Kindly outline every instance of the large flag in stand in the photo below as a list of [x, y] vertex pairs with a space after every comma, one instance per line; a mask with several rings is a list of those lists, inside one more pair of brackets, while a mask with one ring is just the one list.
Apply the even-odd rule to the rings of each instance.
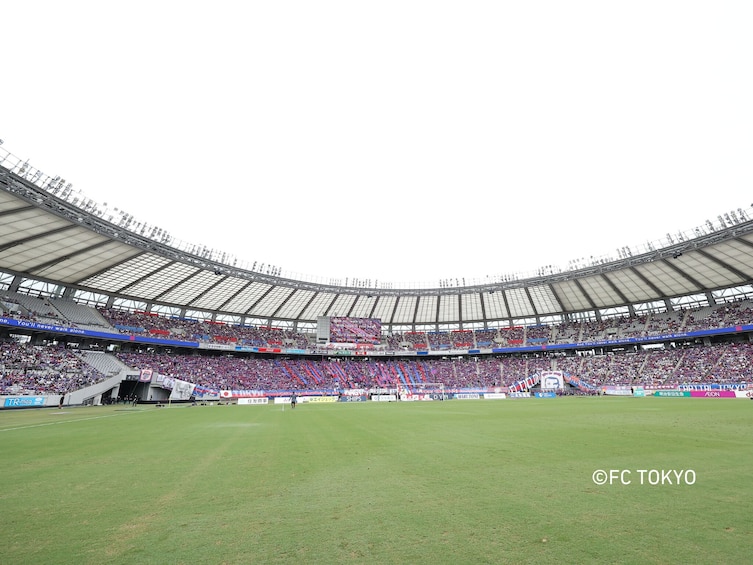
[[169, 400], [189, 400], [193, 394], [194, 389], [196, 385], [193, 383], [188, 382], [177, 379], [173, 379], [173, 385]]
[[140, 370], [139, 381], [140, 382], [150, 382], [152, 381], [153, 371], [152, 369], [145, 368]]

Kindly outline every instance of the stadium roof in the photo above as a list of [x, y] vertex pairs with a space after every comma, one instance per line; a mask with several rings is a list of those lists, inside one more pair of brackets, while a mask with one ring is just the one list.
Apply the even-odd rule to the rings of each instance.
[[49, 182], [43, 189], [35, 178], [0, 167], [0, 270], [15, 275], [17, 281], [27, 278], [62, 285], [69, 293], [78, 290], [146, 303], [170, 306], [184, 311], [205, 311], [236, 316], [247, 323], [312, 322], [321, 316], [379, 317], [383, 324], [426, 327], [500, 325], [499, 321], [529, 320], [666, 300], [750, 284], [753, 279], [753, 222], [746, 218], [684, 238], [660, 249], [567, 271], [479, 285], [422, 289], [360, 288], [293, 280], [236, 267], [205, 248], [177, 249], [154, 228], [135, 230], [104, 216], [91, 201], [80, 202], [56, 195]]

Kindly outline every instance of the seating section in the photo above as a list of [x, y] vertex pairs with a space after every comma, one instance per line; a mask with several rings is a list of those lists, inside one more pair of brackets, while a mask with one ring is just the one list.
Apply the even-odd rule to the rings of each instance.
[[627, 354], [551, 357], [440, 358], [374, 360], [346, 358], [335, 360], [243, 357], [191, 354], [143, 353], [118, 353], [114, 356], [100, 352], [75, 352], [58, 347], [21, 345], [13, 343], [0, 343], [0, 394], [33, 394], [70, 392], [98, 382], [126, 368], [131, 370], [150, 369], [164, 376], [174, 377], [213, 389], [263, 390], [379, 388], [423, 382], [441, 382], [449, 388], [488, 387], [506, 386], [535, 373], [550, 370], [560, 370], [594, 387], [606, 385], [674, 386], [697, 383], [753, 383], [753, 344], [745, 342], [674, 349], [659, 349]]
[[54, 346], [42, 346], [22, 345], [14, 343], [0, 343], [0, 395], [51, 394], [63, 394], [84, 388], [104, 380], [106, 376], [85, 361], [82, 355], [77, 352]]
[[[383, 336], [381, 348], [389, 352], [411, 351], [430, 352], [538, 345], [543, 348], [535, 354], [443, 358], [434, 356], [381, 358], [343, 358], [327, 361], [325, 354], [313, 360], [283, 357], [267, 359], [251, 356], [211, 353], [176, 354], [122, 352], [115, 357], [102, 352], [69, 350], [59, 346], [22, 345], [12, 341], [0, 342], [0, 394], [60, 393], [88, 386], [124, 370], [145, 368], [211, 388], [227, 389], [354, 388], [388, 387], [415, 382], [441, 382], [452, 388], [507, 386], [534, 373], [547, 370], [561, 370], [592, 386], [613, 385], [674, 386], [685, 383], [726, 383], [753, 382], [753, 345], [747, 342], [721, 343], [697, 342], [688, 347], [630, 348], [626, 351], [602, 353], [602, 347], [579, 353], [572, 349], [559, 350], [555, 356], [543, 346], [555, 343], [580, 343], [629, 337], [645, 337], [750, 324], [753, 319], [753, 304], [748, 300], [708, 307], [585, 322], [448, 331], [413, 331]], [[280, 328], [247, 326], [166, 317], [147, 313], [93, 308], [60, 298], [39, 298], [6, 291], [0, 301], [3, 315], [19, 319], [162, 338], [267, 348], [317, 350], [313, 335]]]
[[[749, 324], [753, 321], [753, 303], [747, 300], [701, 308], [584, 322], [565, 322], [553, 325], [505, 326], [497, 328], [443, 331], [413, 331], [383, 335], [379, 347], [391, 351], [432, 351], [480, 349], [555, 344], [571, 344], [625, 338], [647, 337]], [[97, 309], [60, 298], [40, 298], [7, 291], [0, 301], [0, 308], [5, 316], [45, 323], [131, 335], [143, 335], [157, 338], [256, 347], [315, 349], [316, 337], [312, 334], [274, 327], [237, 325], [205, 320], [196, 320], [168, 317], [141, 311], [125, 311], [114, 309]]]
[[183, 379], [211, 388], [281, 390], [293, 388], [318, 388], [325, 389], [386, 387], [421, 382], [440, 382], [450, 388], [507, 386], [532, 374], [550, 370], [559, 370], [574, 376], [595, 387], [606, 385], [674, 386], [681, 384], [753, 382], [753, 343], [729, 343], [717, 345], [613, 355], [554, 357], [517, 357], [509, 356], [493, 358], [353, 360], [307, 360], [210, 357], [194, 355], [140, 354], [118, 354], [119, 358], [134, 369], [149, 368], [165, 375]]

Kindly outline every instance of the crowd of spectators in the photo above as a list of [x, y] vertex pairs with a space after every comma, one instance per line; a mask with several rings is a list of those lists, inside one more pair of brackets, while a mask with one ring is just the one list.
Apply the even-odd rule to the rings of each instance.
[[[612, 385], [672, 386], [683, 383], [753, 382], [753, 346], [747, 343], [710, 344], [699, 345], [645, 349], [637, 347], [625, 352], [584, 355], [571, 352], [559, 355], [489, 356], [443, 359], [429, 357], [400, 359], [305, 360], [281, 356], [277, 359], [264, 359], [239, 355], [184, 355], [120, 353], [121, 360], [134, 368], [151, 368], [162, 375], [175, 377], [208, 387], [237, 389], [371, 387], [386, 386], [403, 381], [443, 382], [447, 387], [506, 386], [539, 371], [560, 370], [576, 376], [591, 386]], [[629, 337], [642, 337], [750, 324], [753, 319], [753, 304], [747, 300], [700, 308], [595, 321], [483, 329], [427, 332], [414, 331], [383, 336], [383, 346], [387, 351], [414, 350], [441, 351], [556, 343], [579, 343]], [[111, 329], [125, 334], [245, 346], [313, 350], [313, 335], [275, 327], [248, 326], [161, 316], [145, 312], [102, 309], [98, 311]], [[77, 353], [60, 347], [47, 347], [4, 343], [0, 348], [0, 392], [7, 394], [54, 392], [82, 388], [104, 377], [86, 364]], [[6, 293], [0, 302], [4, 316], [72, 325], [61, 312], [75, 313], [79, 320], [95, 323], [96, 319], [47, 299]], [[372, 331], [374, 326], [368, 325], [363, 331]]]
[[444, 350], [448, 350], [452, 348], [452, 345], [449, 332], [428, 332], [426, 333], [428, 345], [428, 349], [437, 351]]
[[562, 357], [556, 358], [556, 369], [577, 376], [591, 386], [616, 385], [632, 385], [649, 387], [664, 386], [676, 386], [681, 384], [746, 383], [753, 383], [753, 344], [748, 342], [734, 342], [707, 346], [700, 345], [689, 347], [662, 349], [640, 350], [631, 353]]
[[[392, 351], [409, 350], [445, 351], [455, 349], [464, 350], [468, 349], [593, 342], [625, 338], [641, 338], [749, 324], [753, 321], [753, 302], [746, 300], [693, 309], [683, 309], [667, 312], [592, 321], [575, 321], [549, 325], [510, 326], [486, 329], [439, 331], [412, 331], [382, 335], [379, 347]], [[140, 335], [173, 340], [252, 347], [315, 349], [316, 338], [313, 334], [282, 328], [232, 324], [207, 320], [196, 320], [164, 316], [146, 312], [102, 308], [98, 310], [91, 309], [103, 322], [97, 329], [130, 335]], [[85, 321], [89, 324], [98, 324], [96, 317], [87, 317], [81, 311], [84, 307], [80, 305], [78, 309], [65, 308], [63, 299], [51, 300], [7, 292], [0, 303], [4, 315], [22, 319], [78, 327]], [[375, 332], [380, 320], [359, 319], [357, 327], [341, 323], [337, 339], [352, 339], [357, 331], [364, 336]], [[76, 312], [77, 322], [66, 317], [62, 312]]]
[[[618, 354], [558, 356], [521, 356], [434, 358], [373, 358], [309, 359], [284, 356], [272, 358], [202, 354], [132, 353], [116, 353], [118, 359], [134, 370], [150, 369], [162, 377], [173, 377], [212, 389], [259, 390], [383, 388], [419, 382], [442, 383], [448, 388], [505, 387], [531, 375], [551, 370], [557, 370], [577, 377], [589, 386], [624, 385], [652, 387], [699, 383], [753, 383], [753, 343], [741, 342], [681, 348], [643, 350]], [[58, 347], [2, 343], [0, 347], [0, 394], [28, 394], [63, 393], [79, 389], [102, 380], [105, 376], [88, 365], [77, 352]]]
[[491, 348], [497, 345], [494, 340], [497, 339], [497, 329], [495, 328], [493, 329], [482, 329], [474, 331], [475, 343], [476, 347], [481, 348]]
[[9, 342], [0, 344], [0, 395], [17, 395], [62, 394], [90, 386], [107, 377], [82, 360], [81, 356], [76, 352], [55, 346], [36, 346]]
[[73, 325], [51, 302], [50, 300], [44, 297], [36, 297], [8, 291], [3, 294], [0, 303], [0, 312], [11, 317], [47, 324], [62, 325], [62, 326]]
[[163, 337], [169, 339], [210, 343], [219, 343], [251, 347], [287, 347], [304, 349], [309, 346], [309, 335], [287, 329], [259, 326], [235, 325], [205, 320], [194, 320], [160, 316], [145, 312], [129, 312], [111, 309], [101, 309], [101, 313], [119, 333], [133, 335], [149, 335], [156, 338]]
[[449, 334], [450, 344], [450, 348], [455, 349], [471, 349], [475, 347], [473, 330], [454, 330]]
[[346, 359], [328, 360], [292, 359], [266, 359], [226, 357], [205, 357], [198, 355], [120, 354], [120, 359], [135, 368], [150, 368], [160, 373], [212, 388], [263, 389], [273, 390], [296, 388], [362, 388], [385, 387], [399, 383], [426, 382], [441, 383], [450, 388], [509, 386], [525, 377], [546, 371], [557, 370], [575, 376], [592, 387], [608, 385], [671, 386], [696, 383], [753, 383], [753, 344], [745, 342], [672, 349], [658, 349], [631, 353], [560, 357], [523, 357], [511, 356], [487, 358], [478, 357], [366, 360]]

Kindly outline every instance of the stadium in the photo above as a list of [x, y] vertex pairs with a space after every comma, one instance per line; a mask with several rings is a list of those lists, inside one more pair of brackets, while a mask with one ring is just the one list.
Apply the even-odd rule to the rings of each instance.
[[[356, 281], [352, 285], [285, 279], [273, 270], [244, 265], [219, 250], [175, 240], [158, 227], [137, 222], [127, 211], [113, 212], [3, 150], [1, 272], [4, 342], [39, 346], [50, 344], [76, 355], [100, 374], [96, 383], [73, 390], [48, 390], [35, 381], [5, 384], [5, 392], [70, 394], [66, 404], [99, 404], [127, 395], [143, 402], [169, 400], [172, 386], [153, 386], [159, 376], [182, 380], [200, 388], [193, 397], [206, 400], [233, 399], [261, 390], [265, 396], [285, 396], [295, 389], [305, 396], [347, 392], [408, 396], [427, 383], [440, 385], [453, 394], [531, 393], [551, 388], [580, 393], [624, 394], [632, 389], [745, 389], [752, 380], [749, 366], [753, 280], [753, 222], [750, 210], [739, 209], [720, 213], [705, 224], [637, 249], [619, 248], [616, 256], [573, 262], [567, 271], [544, 267], [533, 273], [508, 275], [479, 284], [461, 285], [440, 281], [436, 288], [401, 288]], [[152, 370], [154, 381], [141, 376], [125, 395], [123, 377]], [[542, 374], [561, 375], [554, 388], [540, 381]], [[190, 364], [198, 356], [213, 369], [196, 371]], [[59, 404], [54, 394], [45, 399], [46, 406]]]
[[[750, 397], [753, 393], [753, 225], [750, 209], [723, 211], [705, 224], [638, 248], [621, 248], [616, 255], [465, 285], [441, 280], [434, 288], [400, 288], [363, 281], [316, 282], [286, 278], [273, 269], [246, 265], [218, 250], [183, 242], [123, 211], [111, 211], [0, 148], [0, 321], [4, 474], [20, 486], [20, 496], [7, 498], [3, 539], [15, 562], [207, 562], [230, 563], [302, 560], [309, 562], [676, 562], [743, 562], [750, 551], [749, 480]], [[51, 542], [35, 545], [32, 524], [41, 511], [59, 518], [46, 526]], [[102, 467], [127, 471], [112, 490], [100, 486]], [[134, 503], [122, 520], [102, 499], [122, 497]], [[80, 501], [101, 520], [101, 532], [75, 508]], [[36, 491], [62, 508], [30, 501]], [[190, 505], [218, 505], [213, 511], [197, 511]], [[659, 518], [640, 517], [659, 508]], [[74, 517], [66, 527], [61, 511]]]

